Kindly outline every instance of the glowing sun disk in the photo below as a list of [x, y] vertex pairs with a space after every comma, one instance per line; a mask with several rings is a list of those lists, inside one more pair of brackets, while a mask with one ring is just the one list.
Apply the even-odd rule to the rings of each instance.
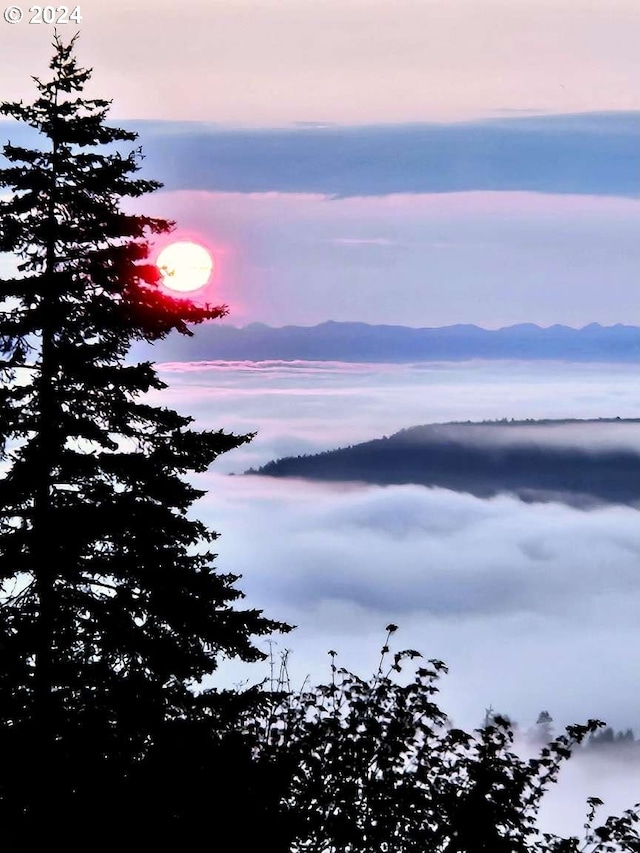
[[204, 286], [210, 279], [213, 269], [213, 260], [211, 255], [202, 245], [189, 241], [179, 241], [171, 244], [162, 249], [157, 258], [156, 265], [161, 273], [163, 285], [171, 290], [182, 292], [188, 292], [196, 290]]

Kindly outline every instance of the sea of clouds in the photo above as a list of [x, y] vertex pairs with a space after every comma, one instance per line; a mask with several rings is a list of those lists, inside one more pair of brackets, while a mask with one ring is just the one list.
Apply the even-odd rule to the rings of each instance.
[[[196, 427], [259, 433], [253, 442], [221, 457], [209, 471], [192, 479], [207, 492], [192, 511], [221, 534], [216, 546], [219, 570], [239, 574], [245, 606], [262, 608], [267, 616], [298, 626], [290, 635], [273, 637], [275, 654], [290, 648], [289, 671], [293, 687], [328, 679], [328, 649], [338, 650], [340, 664], [365, 677], [375, 672], [387, 623], [400, 625], [395, 648], [413, 648], [447, 663], [451, 672], [441, 681], [441, 704], [455, 724], [469, 729], [480, 725], [487, 707], [509, 715], [525, 730], [543, 709], [550, 711], [558, 732], [567, 724], [599, 718], [618, 729], [633, 727], [640, 736], [637, 647], [640, 606], [640, 528], [638, 509], [613, 505], [583, 511], [557, 502], [526, 504], [506, 494], [485, 501], [466, 494], [411, 485], [383, 487], [352, 484], [327, 484], [239, 475], [277, 456], [315, 452], [374, 438], [419, 423], [500, 418], [640, 417], [640, 401], [634, 391], [635, 366], [504, 363], [433, 364], [385, 366], [270, 362], [226, 364], [214, 363], [159, 365], [168, 387], [157, 399], [194, 415]], [[611, 812], [631, 805], [640, 790], [638, 764], [620, 764], [607, 758], [607, 766], [577, 759], [547, 801], [543, 820], [549, 829], [581, 832], [586, 795], [602, 796]], [[268, 675], [268, 666], [222, 662], [216, 684], [256, 683]], [[617, 435], [605, 424], [596, 442], [640, 447], [640, 424]]]

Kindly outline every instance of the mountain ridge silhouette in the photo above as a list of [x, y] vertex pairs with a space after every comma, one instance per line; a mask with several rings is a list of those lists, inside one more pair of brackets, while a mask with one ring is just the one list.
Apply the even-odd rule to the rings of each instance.
[[203, 324], [192, 338], [173, 334], [155, 347], [156, 358], [166, 361], [231, 360], [265, 361], [270, 360], [295, 360], [394, 363], [410, 363], [424, 361], [459, 361], [479, 359], [526, 360], [559, 360], [577, 362], [640, 363], [640, 326], [619, 324], [604, 326], [594, 322], [578, 329], [558, 324], [546, 327], [525, 323], [490, 330], [471, 324], [458, 324], [440, 327], [413, 327], [394, 325], [374, 325], [358, 322], [340, 322], [330, 320], [311, 326], [288, 325], [277, 327], [255, 322], [243, 327], [226, 324]]

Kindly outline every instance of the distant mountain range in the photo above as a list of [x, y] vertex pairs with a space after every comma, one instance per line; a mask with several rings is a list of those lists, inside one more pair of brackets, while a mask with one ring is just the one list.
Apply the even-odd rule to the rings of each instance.
[[242, 328], [216, 323], [199, 326], [191, 338], [174, 334], [154, 348], [154, 359], [162, 361], [239, 360], [293, 360], [371, 362], [455, 361], [473, 359], [561, 360], [583, 362], [640, 362], [640, 327], [626, 325], [602, 326], [595, 322], [580, 329], [557, 325], [546, 328], [526, 323], [490, 331], [473, 325], [458, 325], [436, 328], [424, 328], [329, 321], [312, 327], [298, 326], [271, 327], [257, 322]]
[[616, 419], [590, 420], [499, 421], [495, 422], [431, 424], [405, 429], [391, 436], [314, 455], [284, 458], [245, 473], [276, 477], [292, 477], [325, 481], [360, 482], [382, 485], [399, 484], [417, 484], [468, 493], [485, 498], [502, 493], [512, 494], [527, 502], [556, 500], [580, 507], [589, 507], [604, 503], [628, 504], [640, 508], [640, 419]]

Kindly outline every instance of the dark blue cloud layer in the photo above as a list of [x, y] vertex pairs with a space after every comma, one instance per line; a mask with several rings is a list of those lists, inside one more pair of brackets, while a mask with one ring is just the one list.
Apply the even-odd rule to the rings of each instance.
[[494, 119], [473, 123], [342, 127], [336, 126], [257, 130], [223, 130], [212, 127], [159, 124], [137, 126], [147, 153], [149, 171], [163, 177], [167, 189], [200, 189], [241, 192], [309, 192], [340, 196], [384, 195], [394, 193], [431, 193], [484, 190], [606, 195], [633, 197], [640, 195], [640, 112]]
[[[275, 129], [230, 129], [199, 122], [129, 122], [128, 126], [138, 131], [146, 156], [144, 174], [163, 180], [167, 190], [191, 189], [248, 193], [269, 191], [317, 193], [340, 197], [414, 193], [435, 193], [469, 191], [528, 191], [559, 194], [579, 194], [636, 197], [640, 194], [640, 112], [613, 112], [548, 116], [519, 116], [452, 124], [423, 124], [368, 126], [306, 125]], [[0, 138], [6, 137], [6, 123], [0, 123]]]

